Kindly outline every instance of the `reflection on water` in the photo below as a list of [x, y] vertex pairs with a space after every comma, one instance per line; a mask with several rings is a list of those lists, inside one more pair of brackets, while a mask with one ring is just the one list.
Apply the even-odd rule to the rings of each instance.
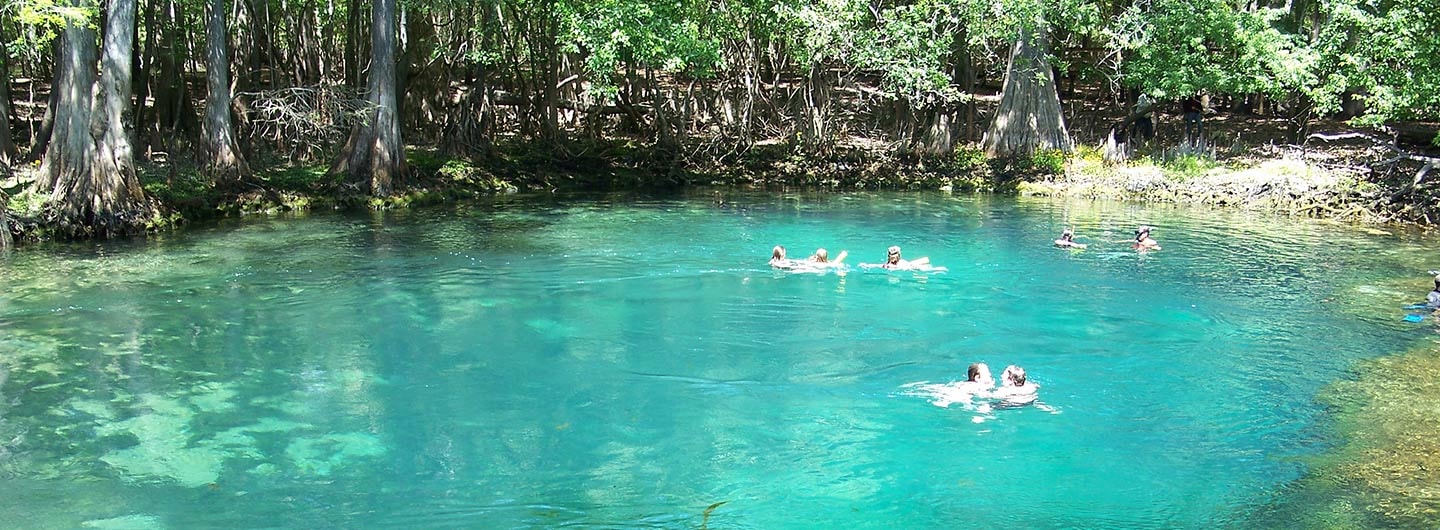
[[[769, 528], [842, 524], [859, 528], [1012, 527], [1270, 527], [1261, 507], [1307, 471], [1305, 459], [1336, 446], [1319, 393], [1362, 361], [1409, 348], [1433, 330], [1400, 322], [1400, 307], [1428, 290], [1427, 236], [1415, 233], [1374, 234], [1322, 222], [1253, 218], [1253, 214], [1123, 204], [914, 194], [762, 195], [701, 192], [679, 197], [604, 196], [557, 200], [513, 198], [436, 210], [258, 220], [138, 242], [23, 249], [0, 268], [0, 527], [355, 527], [359, 526]], [[956, 381], [976, 361], [1025, 367], [1056, 414], [1038, 407], [993, 410], [980, 424], [962, 407], [940, 408], [901, 389], [909, 381]], [[850, 251], [850, 263], [881, 261], [889, 244], [948, 268], [943, 275], [856, 269], [842, 275], [774, 272], [764, 262], [775, 243], [805, 254], [815, 247]], [[1149, 224], [1165, 250], [1141, 255], [1129, 249], [1133, 228]], [[1066, 225], [1090, 248], [1070, 251], [1049, 244]]]

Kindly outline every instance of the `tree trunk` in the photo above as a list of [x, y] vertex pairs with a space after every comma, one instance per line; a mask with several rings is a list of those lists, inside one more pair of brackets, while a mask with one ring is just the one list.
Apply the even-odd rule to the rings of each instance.
[[[159, 131], [168, 133], [153, 142], [172, 152], [185, 143], [179, 140], [192, 138], [197, 126], [194, 105], [184, 78], [184, 68], [186, 57], [182, 34], [185, 30], [183, 24], [169, 24], [167, 28], [160, 77], [155, 96], [155, 104]], [[175, 0], [170, 0], [168, 8], [171, 20], [184, 20], [183, 4]]]
[[[60, 80], [65, 78], [67, 66], [64, 59], [63, 38], [58, 37], [52, 40], [53, 60], [53, 77], [56, 81], [52, 85], [40, 126], [40, 129], [31, 136], [30, 152], [26, 159], [28, 161], [40, 160], [46, 154], [53, 135], [55, 120], [55, 113], [60, 103], [61, 91], [58, 86]], [[31, 87], [32, 95], [34, 90], [34, 82], [32, 81]]]
[[831, 85], [825, 66], [818, 59], [811, 65], [803, 87], [803, 94], [800, 136], [806, 151], [810, 153], [823, 153], [829, 148], [829, 138], [828, 123], [830, 104], [830, 89]]
[[358, 89], [360, 85], [361, 75], [359, 41], [361, 37], [362, 12], [363, 0], [350, 0], [347, 5], [346, 34], [344, 56], [345, 84], [350, 87]]
[[2, 191], [0, 191], [0, 251], [8, 251], [12, 246], [12, 237], [9, 220], [9, 216], [5, 205], [8, 201], [8, 196]]
[[354, 128], [339, 158], [331, 169], [331, 173], [349, 175], [352, 182], [367, 186], [374, 197], [387, 197], [394, 191], [396, 181], [402, 179], [406, 170], [403, 141], [400, 133], [396, 88], [396, 0], [374, 0], [372, 8], [372, 53], [368, 87], [368, 99], [372, 108], [365, 121]]
[[233, 184], [248, 175], [249, 169], [235, 141], [231, 117], [231, 93], [225, 9], [226, 0], [209, 0], [209, 9], [207, 15], [207, 106], [204, 124], [204, 148], [199, 151], [200, 163], [217, 184]]
[[1043, 20], [1037, 29], [1022, 29], [1011, 56], [1001, 101], [994, 119], [983, 143], [988, 154], [999, 157], [1027, 156], [1039, 150], [1054, 149], [1069, 152], [1073, 147], [1065, 127], [1048, 53], [1048, 40]]
[[[12, 102], [10, 90], [11, 79], [8, 67], [8, 53], [0, 48], [0, 166], [8, 165], [16, 159], [17, 153], [13, 140], [11, 125]], [[0, 23], [0, 45], [5, 44], [4, 31], [4, 25]], [[0, 211], [0, 220], [3, 220], [4, 211]]]
[[162, 0], [147, 0], [144, 15], [146, 36], [142, 52], [138, 54], [139, 60], [134, 66], [135, 80], [133, 87], [136, 96], [135, 111], [133, 117], [137, 133], [142, 137], [151, 126], [149, 113], [145, 107], [152, 93], [151, 79], [158, 52], [158, 28], [156, 16], [157, 6]]
[[36, 185], [52, 188], [50, 216], [60, 234], [73, 237], [94, 236], [106, 237], [134, 233], [143, 228], [149, 217], [147, 200], [134, 171], [130, 141], [123, 120], [131, 95], [131, 63], [135, 24], [135, 0], [111, 0], [107, 7], [102, 77], [93, 104], [91, 94], [96, 77], [94, 32], [85, 21], [68, 21], [62, 34], [66, 75], [57, 80], [55, 90], [62, 90], [51, 147], [48, 152]]

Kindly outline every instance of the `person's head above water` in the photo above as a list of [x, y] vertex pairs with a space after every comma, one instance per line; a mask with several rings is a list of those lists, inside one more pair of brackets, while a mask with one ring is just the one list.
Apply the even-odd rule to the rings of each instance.
[[1064, 241], [1073, 241], [1074, 233], [1072, 229], [1067, 226], [1062, 232], [1060, 239]]
[[1149, 237], [1151, 231], [1151, 227], [1147, 226], [1140, 226], [1136, 231], [1136, 241], [1142, 241]]
[[993, 380], [987, 365], [984, 363], [974, 363], [969, 366], [967, 372], [967, 381], [974, 382], [989, 383]]
[[822, 248], [818, 248], [811, 257], [812, 261], [824, 263], [829, 261], [828, 258], [828, 253], [826, 249]]
[[887, 253], [886, 264], [898, 264], [901, 259], [901, 250], [899, 246], [892, 246], [888, 248]]
[[781, 260], [786, 259], [786, 251], [783, 246], [777, 245], [772, 250], [772, 260]]
[[1013, 386], [1025, 386], [1027, 378], [1024, 369], [1016, 365], [1009, 365], [1002, 373], [1002, 380], [1005, 384]]

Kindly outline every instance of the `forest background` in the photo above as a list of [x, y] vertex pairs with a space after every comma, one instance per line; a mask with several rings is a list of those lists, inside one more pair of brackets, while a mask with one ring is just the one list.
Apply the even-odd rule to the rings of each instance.
[[[1430, 185], [1440, 117], [1440, 0], [479, 0], [5, 0], [0, 9], [0, 119], [0, 240], [124, 236], [222, 214], [320, 206], [390, 207], [505, 191], [749, 184], [857, 188], [1060, 191], [1104, 181], [1163, 201], [1199, 197], [1222, 203], [1263, 193], [1285, 195], [1293, 213], [1428, 223], [1440, 220], [1440, 203]], [[1157, 138], [1133, 135], [1135, 98], [1142, 93], [1156, 101]], [[1196, 96], [1206, 103], [1205, 133], [1182, 136], [1179, 102]], [[1278, 186], [1274, 177], [1327, 175]], [[1297, 159], [1302, 171], [1265, 163]]]

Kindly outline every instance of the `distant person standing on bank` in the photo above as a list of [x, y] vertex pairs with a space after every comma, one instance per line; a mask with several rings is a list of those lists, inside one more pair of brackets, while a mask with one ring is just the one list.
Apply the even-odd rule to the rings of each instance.
[[[1203, 137], [1203, 116], [1204, 106], [1200, 96], [1198, 93], [1187, 98], [1182, 101], [1182, 106], [1184, 129], [1184, 141], [1199, 142]], [[1194, 130], [1193, 136], [1191, 132], [1192, 123]]]
[[1135, 134], [1139, 139], [1146, 140], [1153, 138], [1154, 134], [1154, 126], [1152, 117], [1153, 111], [1153, 101], [1148, 94], [1141, 92], [1137, 98], [1133, 113], [1134, 127]]

